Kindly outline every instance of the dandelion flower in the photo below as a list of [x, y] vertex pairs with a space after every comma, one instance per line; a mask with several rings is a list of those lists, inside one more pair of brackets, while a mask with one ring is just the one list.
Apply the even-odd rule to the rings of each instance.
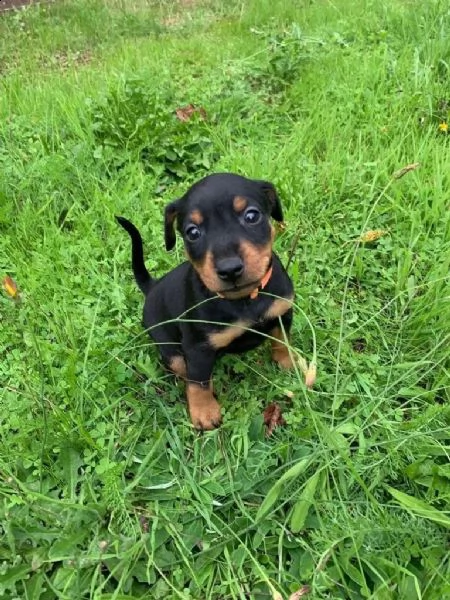
[[443, 122], [439, 124], [438, 128], [440, 132], [444, 133], [448, 133], [449, 126], [447, 122]]

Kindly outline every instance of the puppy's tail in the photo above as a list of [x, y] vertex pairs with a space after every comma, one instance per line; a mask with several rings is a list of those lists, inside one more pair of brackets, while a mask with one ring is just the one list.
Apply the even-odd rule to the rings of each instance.
[[117, 222], [127, 231], [131, 238], [132, 246], [132, 267], [136, 282], [145, 296], [152, 286], [154, 281], [145, 266], [144, 259], [142, 238], [139, 231], [131, 222], [124, 218], [116, 215]]

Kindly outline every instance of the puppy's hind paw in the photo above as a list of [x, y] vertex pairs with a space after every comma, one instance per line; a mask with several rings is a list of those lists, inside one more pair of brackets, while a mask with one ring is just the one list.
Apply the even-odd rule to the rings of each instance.
[[295, 358], [288, 352], [281, 352], [273, 353], [272, 356], [273, 360], [284, 370], [289, 370], [295, 368], [296, 364]]

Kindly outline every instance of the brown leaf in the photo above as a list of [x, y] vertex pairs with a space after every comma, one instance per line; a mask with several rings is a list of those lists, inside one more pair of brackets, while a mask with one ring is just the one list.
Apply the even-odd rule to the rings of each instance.
[[149, 531], [149, 521], [145, 516], [141, 514], [139, 517], [139, 522], [143, 533], [148, 533]]
[[414, 170], [418, 168], [421, 164], [417, 162], [416, 163], [412, 163], [407, 165], [393, 174], [393, 178], [398, 179], [402, 177], [409, 172]]
[[311, 590], [310, 586], [306, 585], [304, 585], [298, 590], [292, 594], [290, 595], [288, 600], [298, 600], [304, 596], [305, 596], [311, 592]]
[[285, 419], [283, 418], [280, 406], [276, 403], [270, 403], [266, 408], [263, 413], [264, 421], [266, 428], [266, 435], [267, 437], [271, 436], [275, 428], [279, 426], [284, 426], [286, 423]]
[[5, 276], [3, 280], [2, 281], [2, 286], [5, 291], [11, 298], [15, 300], [19, 300], [20, 299], [20, 295], [16, 282], [9, 276]]
[[277, 222], [275, 223], [275, 227], [276, 231], [281, 232], [282, 232], [286, 231], [287, 227], [286, 222], [284, 221], [282, 222]]
[[206, 111], [201, 107], [195, 107], [192, 103], [183, 107], [177, 108], [175, 112], [178, 119], [183, 122], [186, 122], [190, 120], [194, 114], [199, 114], [202, 120], [206, 120]]

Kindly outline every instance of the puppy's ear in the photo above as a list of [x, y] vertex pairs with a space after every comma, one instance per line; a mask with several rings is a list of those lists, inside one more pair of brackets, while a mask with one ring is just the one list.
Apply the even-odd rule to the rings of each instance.
[[167, 250], [171, 250], [175, 246], [176, 240], [175, 225], [175, 221], [177, 217], [179, 209], [179, 199], [169, 204], [165, 207], [164, 222], [164, 229], [165, 245]]
[[269, 182], [265, 181], [258, 181], [265, 196], [268, 200], [269, 204], [271, 217], [275, 219], [276, 221], [281, 222], [283, 221], [283, 214], [280, 201], [276, 190], [273, 184]]

